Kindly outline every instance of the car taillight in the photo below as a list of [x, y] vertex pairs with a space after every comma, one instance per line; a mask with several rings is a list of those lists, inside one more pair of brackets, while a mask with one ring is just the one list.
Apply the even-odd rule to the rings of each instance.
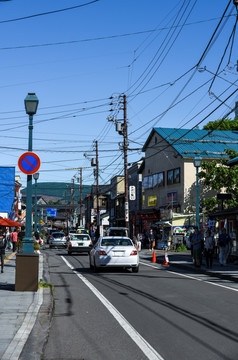
[[137, 255], [137, 251], [135, 250], [134, 250], [130, 253], [130, 257], [131, 256]]
[[107, 254], [104, 250], [100, 250], [99, 253], [99, 255], [106, 256], [107, 256]]

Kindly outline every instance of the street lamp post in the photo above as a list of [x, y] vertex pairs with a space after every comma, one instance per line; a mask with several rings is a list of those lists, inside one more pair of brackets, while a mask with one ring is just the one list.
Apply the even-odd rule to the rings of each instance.
[[199, 229], [200, 218], [199, 217], [199, 187], [198, 174], [198, 170], [201, 165], [202, 159], [202, 158], [198, 156], [199, 157], [194, 157], [194, 162], [193, 160], [194, 165], [196, 168], [196, 225]]
[[37, 173], [39, 172], [35, 173], [34, 172], [33, 177], [35, 181], [35, 215], [34, 219], [35, 217], [34, 224], [34, 232], [37, 232], [37, 181], [39, 177], [39, 173]]
[[[32, 175], [27, 175], [27, 183], [26, 206], [26, 215], [25, 232], [25, 236], [23, 240], [23, 253], [33, 253], [33, 242], [34, 242], [32, 238]], [[32, 142], [33, 120], [33, 115], [35, 115], [36, 114], [39, 101], [35, 93], [28, 93], [24, 101], [26, 113], [29, 115], [29, 123], [28, 130], [29, 128], [28, 147], [28, 151], [32, 153]]]

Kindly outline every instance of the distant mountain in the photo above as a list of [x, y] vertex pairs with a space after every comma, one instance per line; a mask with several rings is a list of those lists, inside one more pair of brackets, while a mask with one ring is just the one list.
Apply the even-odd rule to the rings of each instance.
[[[62, 202], [65, 202], [65, 196], [67, 202], [70, 201], [70, 193], [73, 194], [73, 183], [47, 182], [37, 182], [37, 195], [46, 195], [58, 197], [62, 199]], [[75, 203], [79, 202], [80, 199], [79, 184], [74, 184], [74, 198]], [[91, 186], [89, 185], [82, 185], [82, 198], [84, 199], [91, 191]], [[32, 191], [34, 195], [35, 189], [34, 179], [32, 185]], [[21, 194], [26, 195], [26, 188], [25, 188], [21, 190]]]

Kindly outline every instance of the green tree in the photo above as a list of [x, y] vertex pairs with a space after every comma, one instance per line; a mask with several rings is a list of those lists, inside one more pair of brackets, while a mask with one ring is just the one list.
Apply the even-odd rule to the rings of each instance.
[[[238, 206], [238, 165], [231, 167], [227, 166], [227, 161], [233, 158], [238, 156], [238, 154], [235, 150], [227, 149], [225, 151], [229, 157], [229, 159], [223, 159], [219, 161], [219, 166], [217, 160], [209, 161], [203, 161], [201, 167], [202, 169], [199, 173], [199, 177], [202, 181], [205, 190], [211, 189], [219, 193], [223, 192], [232, 194], [232, 200], [226, 200], [224, 203], [224, 208]], [[221, 204], [221, 200], [217, 200], [216, 197], [212, 197], [203, 200], [203, 206], [205, 206], [208, 211], [212, 211]]]
[[217, 120], [208, 122], [203, 128], [205, 130], [228, 130], [233, 131], [238, 130], [238, 120], [237, 118], [233, 120], [231, 119]]
[[52, 205], [61, 205], [61, 200], [57, 200], [57, 201], [50, 200], [48, 203]]

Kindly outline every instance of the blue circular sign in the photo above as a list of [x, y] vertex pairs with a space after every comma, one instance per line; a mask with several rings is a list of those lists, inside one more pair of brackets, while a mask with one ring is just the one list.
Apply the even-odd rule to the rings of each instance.
[[40, 167], [40, 160], [37, 154], [36, 154], [32, 152], [27, 152], [23, 154], [22, 154], [19, 159], [18, 161], [18, 165], [21, 171], [26, 174], [30, 175], [36, 173]]

